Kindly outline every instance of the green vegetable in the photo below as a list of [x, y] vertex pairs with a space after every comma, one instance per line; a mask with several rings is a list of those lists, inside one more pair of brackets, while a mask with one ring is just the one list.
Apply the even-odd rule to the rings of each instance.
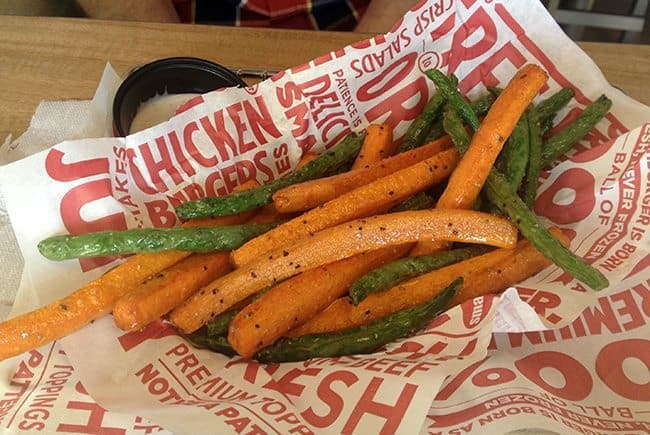
[[425, 327], [439, 314], [446, 308], [462, 284], [462, 278], [458, 278], [439, 294], [428, 302], [404, 309], [393, 314], [377, 320], [369, 324], [334, 333], [312, 334], [290, 339], [286, 338], [281, 339], [272, 345], [259, 351], [255, 357], [258, 361], [266, 363], [300, 361], [318, 357], [325, 357], [371, 353], [386, 344], [396, 339], [408, 336]]
[[505, 175], [513, 190], [517, 191], [525, 175], [529, 157], [529, 136], [528, 113], [526, 110], [515, 126], [509, 138], [503, 148], [496, 163], [496, 167]]
[[403, 281], [432, 271], [440, 268], [466, 259], [479, 254], [486, 252], [489, 248], [481, 247], [470, 247], [472, 248], [458, 249], [448, 251], [438, 252], [426, 255], [404, 258], [391, 262], [371, 271], [355, 281], [351, 286], [349, 290], [349, 295], [355, 305], [357, 305], [370, 294], [385, 291]]
[[149, 253], [170, 250], [176, 250], [198, 252], [205, 252], [235, 249], [254, 237], [266, 232], [276, 226], [278, 222], [272, 223], [206, 227], [187, 227], [144, 229], [134, 229], [122, 231], [107, 231], [75, 235], [66, 235], [50, 237], [38, 243], [38, 249], [43, 256], [51, 260], [63, 260], [77, 258], [135, 253]]
[[422, 210], [434, 207], [435, 202], [434, 198], [428, 194], [424, 192], [419, 192], [411, 197], [396, 205], [389, 212], [398, 212], [410, 210]]
[[290, 174], [255, 188], [233, 193], [228, 196], [205, 198], [180, 204], [176, 209], [177, 215], [182, 219], [186, 219], [237, 214], [241, 212], [263, 206], [272, 202], [272, 195], [279, 189], [298, 183], [321, 177], [343, 165], [354, 158], [357, 154], [362, 144], [363, 136], [351, 133], [337, 145], [317, 158]]
[[186, 336], [185, 337], [198, 347], [202, 348], [206, 348], [218, 353], [231, 357], [237, 355], [225, 336], [222, 335], [218, 336], [210, 336], [202, 335], [198, 333], [194, 333]]
[[239, 312], [239, 309], [231, 309], [220, 314], [215, 317], [206, 324], [207, 336], [211, 337], [222, 336], [227, 334], [230, 323]]
[[529, 151], [528, 166], [526, 176], [526, 180], [523, 186], [522, 198], [525, 204], [530, 208], [533, 204], [536, 197], [538, 181], [542, 167], [541, 161], [542, 145], [542, 136], [540, 122], [537, 109], [532, 107], [527, 110], [529, 139]]
[[439, 114], [446, 100], [444, 94], [439, 90], [437, 90], [424, 108], [422, 112], [409, 126], [405, 134], [404, 139], [400, 145], [398, 152], [399, 153], [411, 150], [420, 146], [424, 143], [425, 139], [433, 121]]
[[493, 168], [486, 181], [486, 190], [489, 200], [510, 217], [511, 221], [516, 225], [524, 236], [546, 257], [565, 271], [595, 290], [600, 290], [608, 286], [609, 282], [604, 275], [589, 265], [559, 242], [541, 223], [537, 217], [517, 195], [503, 175]]
[[449, 105], [453, 106], [458, 112], [462, 119], [464, 119], [471, 128], [475, 131], [477, 130], [480, 124], [478, 118], [470, 105], [461, 94], [460, 94], [451, 80], [441, 72], [437, 70], [427, 70], [425, 73], [434, 83], [439, 90], [444, 94]]
[[546, 141], [542, 153], [542, 167], [547, 166], [566, 153], [596, 125], [607, 113], [611, 107], [612, 101], [603, 94], [598, 99], [586, 107], [577, 119], [564, 129]]
[[444, 130], [450, 137], [455, 147], [459, 153], [464, 154], [468, 148], [471, 140], [469, 135], [463, 124], [463, 122], [455, 108], [448, 105], [443, 115], [443, 124]]
[[[470, 103], [470, 105], [477, 117], [485, 115], [493, 103], [495, 99], [493, 95], [488, 93]], [[443, 119], [440, 118], [433, 123], [429, 132], [424, 142], [427, 143], [437, 139], [444, 135], [445, 131], [443, 123]]]
[[539, 103], [536, 107], [540, 123], [540, 129], [542, 136], [549, 130], [552, 128], [553, 121], [556, 116], [558, 111], [568, 104], [568, 102], [574, 97], [574, 91], [570, 88], [563, 88], [545, 100]]

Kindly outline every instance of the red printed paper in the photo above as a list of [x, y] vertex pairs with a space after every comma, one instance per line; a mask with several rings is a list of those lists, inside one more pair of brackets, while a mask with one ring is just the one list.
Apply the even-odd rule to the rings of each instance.
[[608, 277], [612, 287], [596, 294], [554, 266], [500, 296], [489, 296], [469, 301], [444, 313], [427, 330], [368, 355], [316, 359], [299, 363], [265, 365], [195, 349], [167, 324], [159, 321], [136, 333], [123, 333], [109, 315], [54, 344], [0, 364], [0, 425], [11, 431], [154, 433], [162, 429], [177, 433], [307, 434], [312, 433], [494, 433], [532, 425], [569, 433], [641, 433], [648, 430], [647, 377], [648, 258], [650, 110], [609, 85], [590, 59], [564, 35], [538, 1], [434, 0], [418, 2], [389, 33], [348, 46], [280, 73], [253, 87], [211, 92], [167, 122], [127, 137], [69, 141], [0, 169], [0, 181], [30, 280], [24, 290], [35, 293], [34, 307], [62, 296], [118, 263], [114, 257], [55, 263], [43, 259], [35, 248], [39, 240], [55, 234], [178, 224], [173, 207], [189, 199], [226, 194], [250, 178], [264, 183], [290, 172], [304, 152], [328, 149], [350, 132], [381, 121], [391, 125], [398, 141], [434, 91], [422, 71], [433, 67], [458, 76], [460, 89], [473, 98], [485, 93], [485, 86], [504, 85], [524, 63], [537, 63], [550, 74], [539, 98], [545, 98], [562, 87], [573, 87], [577, 96], [557, 118], [563, 126], [603, 92], [615, 102], [611, 111], [566, 159], [544, 174], [534, 211], [572, 236], [571, 248]]

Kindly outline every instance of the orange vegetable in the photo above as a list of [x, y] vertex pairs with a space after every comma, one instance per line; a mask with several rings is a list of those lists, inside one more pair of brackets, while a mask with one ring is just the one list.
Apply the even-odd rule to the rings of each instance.
[[408, 152], [402, 153], [373, 164], [368, 168], [353, 170], [340, 174], [296, 184], [280, 190], [273, 195], [273, 200], [276, 207], [280, 212], [285, 213], [308, 210], [331, 200], [344, 193], [366, 184], [428, 158], [452, 146], [449, 137], [444, 137]]
[[392, 128], [386, 124], [371, 124], [366, 129], [366, 135], [361, 148], [351, 168], [353, 170], [365, 168], [369, 168], [371, 164], [378, 162], [390, 156], [394, 153], [395, 149], [393, 142]]
[[[287, 336], [294, 337], [308, 334], [338, 331], [362, 325], [405, 308], [422, 303], [434, 297], [458, 277], [464, 277], [464, 283], [452, 302], [452, 306], [481, 295], [499, 292], [539, 272], [551, 264], [527, 239], [519, 242], [514, 250], [500, 249], [445, 267], [402, 283], [384, 292], [371, 294], [358, 305], [354, 306], [348, 297], [340, 298], [335, 301], [323, 311], [301, 326], [290, 332]], [[568, 239], [555, 229], [553, 233], [565, 243]]]
[[228, 339], [237, 353], [245, 357], [250, 357], [261, 348], [270, 345], [293, 328], [303, 323], [321, 311], [337, 298], [346, 293], [349, 286], [357, 279], [371, 270], [408, 252], [409, 245], [402, 245], [361, 254], [313, 269], [283, 282], [272, 288], [250, 304], [235, 317], [230, 324]]
[[364, 252], [423, 239], [440, 239], [449, 241], [487, 244], [502, 247], [514, 247], [518, 233], [515, 227], [503, 218], [479, 212], [464, 210], [424, 210], [386, 214], [349, 222], [324, 230], [307, 238], [267, 253], [244, 266], [213, 282], [171, 312], [170, 319], [184, 332], [193, 332], [215, 316], [238, 302], [268, 286], [307, 270]]
[[123, 330], [130, 331], [139, 329], [162, 316], [177, 306], [185, 299], [205, 285], [231, 270], [228, 252], [221, 251], [204, 254], [195, 254], [159, 273], [134, 289], [118, 300], [113, 309], [113, 314], [116, 325]]
[[0, 324], [0, 360], [10, 357], [41, 346], [71, 333], [105, 314], [110, 312], [115, 302], [132, 288], [151, 276], [183, 259], [186, 253], [177, 251], [170, 251], [154, 254], [137, 254], [99, 278], [85, 285], [71, 294], [33, 311], [15, 317]]
[[[472, 206], [484, 184], [487, 177], [503, 145], [510, 135], [516, 124], [523, 113], [547, 80], [547, 75], [542, 69], [535, 65], [527, 65], [520, 69], [495, 101], [478, 129], [474, 135], [466, 152], [450, 177], [447, 187], [438, 201], [436, 208], [468, 209]], [[442, 243], [421, 242], [416, 245], [410, 255], [423, 255], [446, 249], [449, 245]]]
[[321, 230], [347, 221], [388, 211], [392, 206], [414, 194], [444, 179], [452, 170], [458, 158], [458, 153], [452, 148], [418, 163], [361, 186], [338, 197], [315, 209], [309, 211], [249, 241], [232, 253], [233, 264], [240, 266], [252, 261], [267, 252], [278, 247], [300, 239]]
[[510, 135], [518, 120], [536, 95], [547, 80], [547, 74], [539, 67], [535, 65], [527, 65], [518, 71], [495, 101], [478, 129], [474, 135], [467, 150], [450, 179], [448, 185], [437, 204], [437, 208], [449, 208], [466, 209], [470, 208], [476, 199], [503, 145]]
[[[161, 272], [191, 255], [191, 252], [181, 251], [169, 251], [157, 253], [134, 255], [99, 278], [86, 284], [71, 294], [48, 305], [0, 323], [0, 360], [13, 356], [38, 347], [76, 331], [90, 322], [110, 312], [117, 301], [131, 290], [152, 276]], [[243, 223], [254, 213], [247, 212], [237, 215], [186, 221], [182, 226], [233, 225]], [[254, 187], [258, 182], [243, 183], [240, 188]]]

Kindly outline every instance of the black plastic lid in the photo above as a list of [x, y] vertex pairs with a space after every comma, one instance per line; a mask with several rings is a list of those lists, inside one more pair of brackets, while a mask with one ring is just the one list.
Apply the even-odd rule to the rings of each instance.
[[176, 57], [158, 60], [144, 65], [136, 69], [126, 78], [117, 91], [113, 103], [113, 128], [116, 136], [126, 136], [140, 104], [159, 94], [167, 93], [171, 94], [192, 93], [202, 94], [217, 89], [227, 87], [246, 87], [246, 83], [232, 71], [218, 64], [202, 59], [186, 57]]

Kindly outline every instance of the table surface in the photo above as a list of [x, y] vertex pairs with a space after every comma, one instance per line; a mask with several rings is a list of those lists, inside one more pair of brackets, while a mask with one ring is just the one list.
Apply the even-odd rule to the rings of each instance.
[[[302, 63], [319, 55], [359, 40], [367, 38], [368, 34], [208, 26], [195, 25], [97, 21], [83, 19], [18, 17], [0, 16], [0, 113], [0, 145], [8, 133], [16, 137], [26, 129], [36, 107], [40, 100], [91, 99], [107, 60], [121, 73], [134, 66], [159, 58], [175, 56], [192, 56], [206, 58], [231, 67], [255, 67], [273, 69], [282, 69]], [[594, 43], [581, 43], [582, 48], [594, 59], [610, 82], [641, 102], [650, 104], [650, 88], [640, 79], [650, 73], [650, 46]]]

